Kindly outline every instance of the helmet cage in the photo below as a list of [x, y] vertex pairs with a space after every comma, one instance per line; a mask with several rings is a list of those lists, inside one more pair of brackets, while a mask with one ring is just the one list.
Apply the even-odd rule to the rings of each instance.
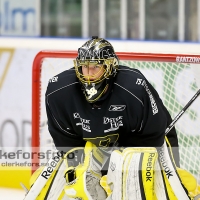
[[[118, 60], [114, 57], [109, 57], [111, 58], [101, 59], [81, 59], [81, 60], [77, 58], [74, 61], [74, 63], [76, 74], [81, 83], [90, 85], [91, 84], [96, 84], [104, 80], [105, 79], [109, 79], [110, 76], [113, 75], [114, 71], [115, 73], [118, 65]], [[102, 65], [102, 66], [104, 69], [104, 73], [99, 77], [94, 80], [91, 80], [88, 78], [93, 76], [91, 75], [92, 76], [84, 75], [83, 75], [82, 71], [82, 67], [85, 66], [89, 66], [89, 64], [98, 65]], [[94, 76], [98, 74], [101, 71], [99, 70]]]

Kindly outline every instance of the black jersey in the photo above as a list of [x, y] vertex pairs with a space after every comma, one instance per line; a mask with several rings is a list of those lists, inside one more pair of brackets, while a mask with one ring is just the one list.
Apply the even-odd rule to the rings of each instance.
[[[83, 146], [86, 141], [90, 141], [98, 146], [107, 147], [118, 141], [119, 146], [128, 147], [139, 147], [143, 146], [148, 147], [158, 147], [162, 145], [164, 141], [165, 132], [167, 125], [171, 122], [171, 118], [168, 112], [164, 106], [156, 91], [139, 70], [133, 69], [123, 66], [119, 66], [118, 73], [114, 78], [111, 90], [105, 100], [95, 104], [91, 104], [87, 102], [73, 68], [63, 72], [50, 79], [46, 94], [46, 107], [48, 119], [48, 126], [51, 135], [57, 148], [68, 147]], [[177, 140], [175, 132], [171, 134], [173, 139]], [[175, 141], [175, 146], [178, 143]]]

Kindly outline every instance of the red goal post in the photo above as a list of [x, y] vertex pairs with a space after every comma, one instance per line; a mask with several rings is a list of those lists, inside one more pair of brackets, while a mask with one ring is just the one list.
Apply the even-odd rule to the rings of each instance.
[[[159, 71], [161, 67], [163, 71], [164, 69], [168, 70], [166, 73], [165, 71], [162, 79], [164, 87], [173, 81], [173, 85], [168, 88], [173, 88], [176, 84], [174, 80], [171, 80], [175, 73], [180, 74], [185, 70], [187, 73], [191, 71], [188, 66], [195, 64], [195, 68], [198, 68], [198, 74], [200, 68], [198, 64], [200, 64], [200, 55], [180, 54], [172, 54], [144, 53], [122, 52], [117, 52], [118, 59], [124, 64], [131, 65], [131, 67], [137, 67], [142, 70], [147, 69], [146, 71], [152, 71], [152, 77], [156, 70]], [[41, 76], [42, 68], [44, 60], [49, 58], [62, 59], [75, 59], [77, 55], [77, 51], [40, 51], [36, 56], [33, 63], [32, 74], [32, 152], [37, 152], [33, 156], [32, 161], [33, 165], [40, 162], [38, 156], [35, 156], [40, 149], [40, 129], [41, 121], [40, 123], [41, 107]], [[188, 135], [187, 131], [181, 129], [177, 132], [181, 134], [180, 140], [181, 142], [181, 146], [187, 146], [188, 143], [191, 147], [195, 146], [200, 146], [199, 144], [200, 142], [195, 142], [196, 140], [200, 140], [200, 135], [195, 134], [195, 138], [192, 134], [190, 142], [186, 142]], [[172, 118], [175, 117], [179, 110], [180, 112], [182, 104], [186, 104], [188, 99], [186, 99], [179, 107], [178, 104], [179, 99], [176, 100], [170, 99], [168, 103], [169, 97], [165, 95], [166, 99], [165, 104], [167, 108], [171, 110], [175, 110], [173, 114], [172, 113]], [[190, 155], [184, 158], [185, 160], [184, 167], [188, 168], [192, 168], [192, 162], [196, 162], [196, 165], [199, 166], [199, 162], [194, 160]], [[170, 89], [165, 88], [167, 95], [171, 96], [175, 99], [175, 95], [176, 91], [172, 94]], [[200, 121], [200, 111], [194, 114], [195, 120]], [[199, 174], [196, 168], [189, 171]], [[199, 89], [199, 84], [198, 87], [194, 86], [192, 90], [196, 90]], [[191, 157], [191, 163], [187, 166], [189, 158]], [[176, 109], [172, 108], [172, 102], [174, 102], [174, 107], [178, 107]], [[193, 95], [188, 94], [190, 100]], [[185, 149], [181, 155], [184, 156], [185, 154]], [[156, 75], [159, 80], [158, 74], [163, 74], [159, 72]], [[187, 77], [185, 78], [181, 78], [183, 82]], [[198, 149], [198, 154], [195, 156], [199, 156], [200, 154]], [[169, 79], [169, 83], [165, 82]], [[198, 125], [195, 129], [199, 129]], [[191, 153], [191, 149], [187, 151]], [[193, 121], [191, 125], [193, 128]], [[35, 170], [34, 166], [32, 172]], [[176, 79], [179, 80], [180, 76]], [[194, 109], [190, 112], [193, 113]], [[180, 90], [179, 88], [180, 92], [185, 92]], [[178, 72], [175, 71], [176, 68]], [[186, 86], [190, 83], [184, 85]], [[199, 101], [198, 106], [200, 105]], [[160, 84], [159, 82], [156, 84]], [[183, 85], [182, 90], [186, 89], [183, 89]], [[170, 68], [170, 70], [167, 69]]]

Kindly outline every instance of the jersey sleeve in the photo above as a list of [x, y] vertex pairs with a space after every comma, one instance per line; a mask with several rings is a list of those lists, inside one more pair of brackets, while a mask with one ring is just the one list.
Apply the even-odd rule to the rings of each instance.
[[150, 83], [146, 80], [144, 80], [142, 84], [143, 88], [143, 101], [144, 105], [143, 112], [143, 125], [141, 130], [139, 133], [142, 137], [144, 145], [147, 146], [159, 147], [163, 144], [165, 135], [165, 130], [167, 127], [167, 117], [159, 101], [158, 97], [154, 91], [153, 87], [151, 87]]

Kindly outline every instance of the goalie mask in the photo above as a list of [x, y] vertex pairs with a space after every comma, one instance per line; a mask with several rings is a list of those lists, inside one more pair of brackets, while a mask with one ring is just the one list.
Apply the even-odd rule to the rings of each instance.
[[83, 46], [78, 49], [78, 57], [74, 60], [74, 64], [77, 77], [82, 85], [85, 96], [87, 101], [91, 103], [98, 101], [103, 95], [107, 90], [112, 79], [115, 75], [117, 71], [118, 65], [118, 59], [111, 44], [107, 40], [100, 38], [96, 37], [92, 37], [92, 39], [86, 42]]

